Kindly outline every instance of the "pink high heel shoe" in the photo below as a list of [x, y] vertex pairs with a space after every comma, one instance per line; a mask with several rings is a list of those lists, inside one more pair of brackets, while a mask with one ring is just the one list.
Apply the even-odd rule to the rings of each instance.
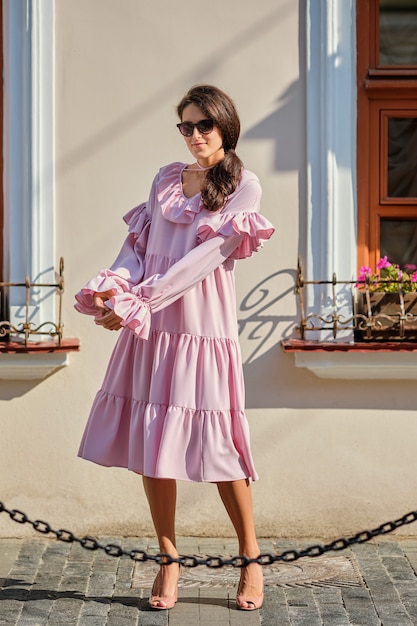
[[162, 596], [154, 595], [154, 589], [159, 575], [159, 571], [155, 579], [150, 598], [149, 597], [148, 603], [150, 608], [160, 610], [167, 610], [173, 608], [178, 599], [178, 582], [180, 575], [180, 566], [178, 572], [178, 576], [176, 588], [174, 595], [166, 596]]
[[236, 601], [238, 609], [243, 610], [250, 611], [262, 608], [264, 597], [263, 591], [260, 595], [256, 596], [246, 597], [240, 594], [236, 596]]
[[264, 593], [262, 590], [261, 594], [254, 596], [249, 596], [243, 595], [240, 591], [242, 583], [242, 572], [241, 575], [241, 579], [239, 583], [238, 592], [237, 591], [236, 601], [238, 609], [243, 610], [250, 611], [262, 608], [264, 597]]

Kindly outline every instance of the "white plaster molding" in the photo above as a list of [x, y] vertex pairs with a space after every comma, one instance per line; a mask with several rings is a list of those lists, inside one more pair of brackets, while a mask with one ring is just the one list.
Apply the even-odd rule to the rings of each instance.
[[335, 379], [375, 380], [379, 379], [402, 380], [417, 380], [417, 356], [415, 352], [379, 352], [367, 353], [349, 352], [325, 354], [314, 352], [295, 352], [295, 366], [306, 368], [320, 378]]
[[54, 372], [68, 364], [69, 357], [68, 353], [60, 352], [54, 353], [46, 353], [32, 354], [28, 353], [10, 354], [0, 354], [0, 380], [40, 380], [45, 378]]

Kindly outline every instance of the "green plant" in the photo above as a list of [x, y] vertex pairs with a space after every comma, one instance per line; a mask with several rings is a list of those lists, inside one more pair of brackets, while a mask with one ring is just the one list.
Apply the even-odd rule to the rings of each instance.
[[401, 287], [403, 293], [417, 292], [417, 265], [405, 265], [403, 270], [399, 265], [393, 264], [388, 261], [387, 256], [383, 256], [377, 264], [375, 273], [369, 266], [362, 266], [355, 285], [359, 290], [364, 291], [367, 285], [370, 292], [398, 293]]

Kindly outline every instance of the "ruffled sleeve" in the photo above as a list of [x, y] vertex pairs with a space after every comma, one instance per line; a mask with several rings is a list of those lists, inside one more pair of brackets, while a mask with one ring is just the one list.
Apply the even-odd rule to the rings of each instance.
[[74, 306], [79, 312], [90, 315], [96, 315], [97, 311], [94, 305], [94, 293], [103, 293], [109, 298], [114, 295], [129, 292], [133, 286], [137, 284], [143, 279], [145, 268], [145, 255], [150, 225], [150, 219], [147, 213], [146, 204], [142, 203], [127, 213], [123, 218], [129, 228], [129, 233], [115, 262], [107, 269], [103, 269], [82, 288], [75, 296], [76, 302]]
[[[200, 213], [200, 221], [197, 231], [197, 245], [172, 265], [162, 274], [154, 274], [143, 281], [144, 259], [149, 222], [144, 205], [129, 213], [125, 218], [129, 226], [129, 236], [118, 258], [111, 268], [102, 272], [85, 286], [77, 296], [77, 308], [82, 312], [96, 314], [95, 309], [91, 308], [94, 292], [104, 290], [107, 295], [106, 306], [114, 311], [121, 319], [121, 325], [129, 328], [139, 337], [147, 339], [150, 331], [152, 314], [170, 305], [203, 280], [228, 259], [238, 259], [248, 257], [264, 243], [274, 233], [274, 228], [259, 212], [261, 190], [258, 179], [248, 171], [244, 171], [241, 181], [237, 189], [228, 199], [223, 210], [213, 214], [206, 211], [204, 216]], [[153, 185], [154, 193], [158, 193], [158, 186]], [[164, 199], [159, 195], [158, 202], [163, 203]], [[174, 215], [170, 214], [169, 219], [175, 222]]]
[[160, 310], [171, 304], [205, 278], [228, 258], [241, 242], [242, 235], [233, 235], [226, 238], [222, 236], [214, 237], [194, 248], [167, 270], [165, 274], [154, 274], [135, 287], [128, 293], [113, 294], [105, 304], [122, 318], [121, 325], [129, 327], [138, 336], [143, 339], [147, 339], [149, 335], [152, 313]]
[[264, 242], [270, 238], [275, 230], [272, 224], [260, 214], [261, 187], [256, 176], [248, 170], [244, 170], [241, 181], [236, 191], [230, 197], [221, 211], [210, 214], [201, 220], [197, 233], [198, 243], [202, 243], [212, 238], [220, 235], [226, 238], [232, 235], [241, 235], [241, 241], [239, 245], [231, 254], [229, 258], [234, 260], [247, 258], [262, 247]]
[[200, 225], [197, 232], [198, 242], [202, 243], [218, 235], [226, 237], [233, 235], [243, 235], [240, 245], [232, 252], [229, 258], [237, 260], [249, 257], [263, 246], [263, 243], [271, 237], [275, 229], [268, 220], [258, 213], [252, 212], [246, 213], [226, 213], [222, 215], [216, 215], [207, 223]]

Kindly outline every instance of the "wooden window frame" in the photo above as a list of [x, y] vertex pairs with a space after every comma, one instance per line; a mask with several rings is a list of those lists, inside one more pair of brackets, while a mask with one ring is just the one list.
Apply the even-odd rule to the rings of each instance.
[[380, 257], [380, 217], [417, 219], [417, 198], [387, 198], [385, 192], [386, 188], [386, 172], [383, 166], [385, 162], [386, 137], [383, 133], [383, 117], [387, 118], [389, 113], [396, 117], [417, 117], [417, 67], [403, 65], [393, 66], [379, 66], [379, 0], [356, 0], [357, 46], [357, 196], [358, 218], [358, 266], [367, 265], [374, 268]]
[[[3, 81], [1, 81], [0, 94], [0, 148], [1, 146], [0, 155], [0, 169], [1, 173], [0, 180], [0, 231], [1, 235], [0, 254], [0, 281], [4, 280], [4, 239], [3, 241], [4, 233], [4, 200], [3, 177], [4, 167], [3, 144], [3, 120], [4, 116], [3, 89]], [[3, 52], [3, 4], [0, 0], [0, 62], [1, 74], [3, 77], [3, 67], [4, 63]]]

